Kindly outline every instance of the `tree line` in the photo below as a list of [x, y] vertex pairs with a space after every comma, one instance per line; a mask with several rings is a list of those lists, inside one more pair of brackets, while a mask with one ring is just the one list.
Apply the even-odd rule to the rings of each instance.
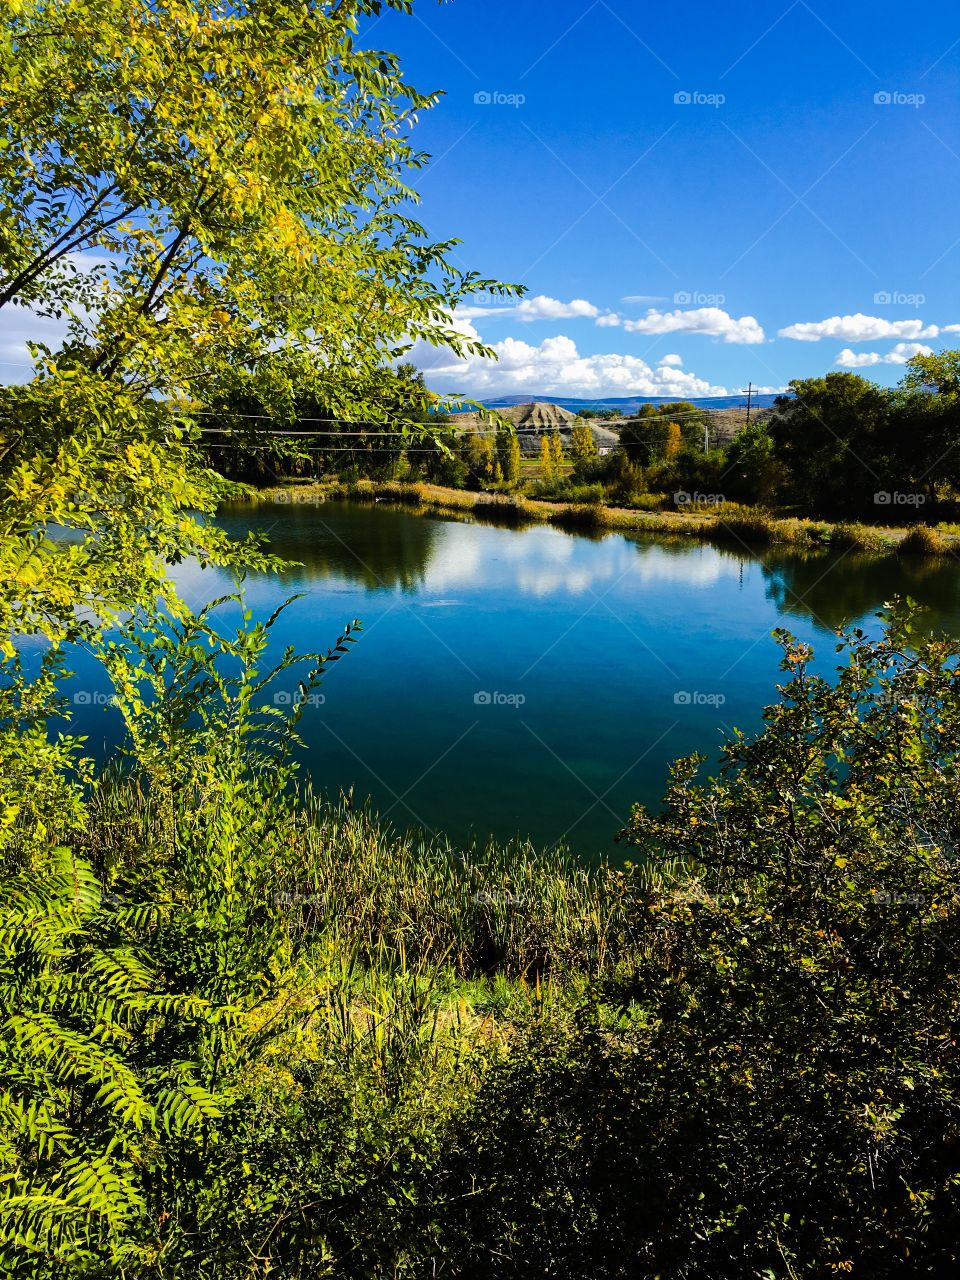
[[[426, 481], [457, 488], [510, 491], [521, 488], [533, 495], [626, 503], [659, 493], [667, 504], [676, 491], [705, 493], [730, 501], [814, 517], [855, 517], [884, 522], [905, 523], [953, 511], [960, 485], [960, 351], [912, 357], [900, 386], [887, 389], [849, 371], [793, 381], [769, 410], [760, 411], [751, 424], [719, 443], [713, 412], [686, 400], [642, 407], [619, 428], [619, 445], [601, 458], [588, 418], [579, 416], [564, 435], [554, 429], [538, 434], [527, 468], [513, 427], [491, 421], [478, 429], [460, 430], [431, 398], [421, 373], [409, 364], [392, 371], [393, 391], [380, 402], [391, 424], [337, 422], [315, 401], [300, 402], [293, 423], [327, 418], [326, 435], [299, 450], [265, 452], [258, 463], [247, 447], [236, 451], [243, 476], [265, 480], [291, 475]], [[418, 423], [431, 427], [427, 438], [411, 434]], [[233, 406], [240, 411], [264, 410], [248, 403]]]

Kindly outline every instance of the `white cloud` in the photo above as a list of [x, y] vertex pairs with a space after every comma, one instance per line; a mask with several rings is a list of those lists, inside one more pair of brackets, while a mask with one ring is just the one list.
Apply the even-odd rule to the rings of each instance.
[[874, 352], [855, 353], [851, 348], [845, 348], [839, 354], [835, 362], [839, 366], [846, 368], [859, 368], [870, 367], [881, 364], [904, 365], [915, 355], [933, 355], [933, 349], [921, 343], [898, 343], [892, 350], [885, 354]]
[[627, 295], [622, 298], [623, 303], [640, 304], [644, 304], [655, 303], [668, 300], [666, 296], [660, 295]]
[[574, 299], [568, 303], [564, 303], [545, 295], [539, 295], [532, 298], [522, 300], [517, 307], [518, 318], [531, 320], [540, 319], [595, 318], [599, 313], [598, 308], [585, 299]]
[[817, 322], [798, 323], [779, 330], [780, 337], [801, 341], [812, 342], [827, 338], [834, 338], [849, 342], [874, 341], [889, 338], [904, 338], [915, 339], [936, 337], [940, 331], [936, 325], [925, 326], [920, 319], [893, 321], [858, 313], [853, 315], [836, 316]]
[[622, 322], [620, 315], [616, 313], [606, 313], [597, 317], [596, 324], [599, 327], [619, 327]]
[[667, 354], [660, 358], [659, 365], [672, 366], [682, 366], [683, 362], [683, 358], [678, 354]]
[[524, 321], [533, 321], [547, 319], [593, 318], [599, 316], [599, 308], [585, 299], [574, 299], [568, 302], [564, 302], [546, 295], [538, 295], [506, 306], [462, 306], [457, 308], [457, 315], [462, 318], [473, 319], [490, 316], [511, 316]]
[[497, 362], [472, 357], [460, 362], [452, 353], [418, 343], [408, 357], [426, 372], [429, 385], [440, 391], [472, 393], [486, 392], [599, 396], [632, 394], [683, 398], [726, 395], [726, 389], [677, 367], [675, 360], [655, 368], [639, 357], [617, 353], [581, 355], [573, 339], [561, 334], [534, 345], [512, 337], [491, 345], [500, 357]]
[[623, 326], [627, 331], [649, 334], [684, 333], [694, 333], [723, 338], [726, 343], [755, 344], [765, 342], [764, 330], [753, 316], [735, 318], [719, 307], [704, 307], [692, 309], [662, 312], [652, 307], [642, 319], [624, 321]]

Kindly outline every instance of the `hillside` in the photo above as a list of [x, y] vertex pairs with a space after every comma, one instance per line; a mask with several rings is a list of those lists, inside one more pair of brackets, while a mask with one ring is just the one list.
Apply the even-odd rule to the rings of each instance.
[[[574, 422], [578, 416], [566, 408], [555, 403], [536, 401], [516, 405], [498, 406], [497, 412], [515, 425], [522, 452], [526, 454], [536, 454], [540, 447], [540, 439], [545, 432], [557, 431], [568, 446]], [[600, 425], [591, 421], [590, 426], [599, 449], [615, 448], [619, 442], [618, 433], [607, 424]], [[451, 414], [453, 423], [466, 431], [484, 429], [485, 425], [476, 412]]]

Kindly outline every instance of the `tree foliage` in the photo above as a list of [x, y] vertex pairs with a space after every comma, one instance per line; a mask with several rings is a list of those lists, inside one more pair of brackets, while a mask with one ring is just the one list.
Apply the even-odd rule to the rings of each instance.
[[[34, 381], [0, 391], [1, 577], [17, 585], [0, 625], [70, 627], [73, 603], [98, 599], [105, 608], [145, 602], [163, 589], [163, 562], [188, 554], [229, 563], [244, 557], [195, 513], [211, 513], [226, 491], [198, 448], [205, 406], [243, 395], [289, 418], [299, 397], [310, 396], [333, 417], [396, 422], [425, 433], [426, 391], [397, 407], [392, 363], [418, 339], [465, 354], [487, 351], [449, 323], [455, 303], [476, 289], [506, 288], [450, 265], [451, 242], [431, 243], [411, 214], [416, 197], [407, 179], [426, 162], [408, 136], [418, 114], [436, 100], [408, 86], [393, 55], [357, 45], [359, 24], [382, 9], [370, 0], [220, 6], [201, 0], [178, 0], [159, 8], [146, 0], [44, 1], [4, 6], [0, 66], [0, 304], [66, 317], [69, 333], [61, 350], [36, 349]], [[78, 531], [79, 546], [46, 536], [53, 523]]]

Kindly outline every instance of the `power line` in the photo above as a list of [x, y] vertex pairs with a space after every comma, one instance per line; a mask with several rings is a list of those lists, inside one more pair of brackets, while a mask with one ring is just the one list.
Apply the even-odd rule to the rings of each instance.
[[[272, 437], [350, 437], [367, 438], [382, 437], [404, 439], [424, 434], [430, 428], [447, 432], [459, 430], [462, 434], [477, 437], [498, 435], [498, 428], [484, 431], [472, 430], [464, 424], [456, 422], [409, 423], [405, 431], [349, 431], [345, 430], [311, 431], [291, 427], [270, 431]], [[702, 409], [676, 414], [660, 414], [628, 417], [618, 420], [622, 423], [651, 423], [655, 421], [681, 421], [691, 419], [702, 420], [703, 416], [715, 412], [728, 412], [723, 410]], [[520, 434], [540, 434], [565, 427], [572, 426], [572, 422], [563, 421], [556, 423], [527, 426], [522, 423], [511, 424]], [[200, 427], [201, 434], [210, 435], [234, 434], [229, 424], [222, 427]], [[243, 421], [276, 421], [269, 415], [231, 414], [231, 418]], [[299, 420], [305, 423], [335, 423], [342, 420], [334, 418], [305, 418]], [[364, 420], [346, 422], [346, 426], [364, 426]], [[383, 425], [378, 421], [370, 420], [369, 426]], [[592, 420], [581, 420], [590, 426]], [[220, 416], [215, 414], [205, 414], [202, 416]]]

